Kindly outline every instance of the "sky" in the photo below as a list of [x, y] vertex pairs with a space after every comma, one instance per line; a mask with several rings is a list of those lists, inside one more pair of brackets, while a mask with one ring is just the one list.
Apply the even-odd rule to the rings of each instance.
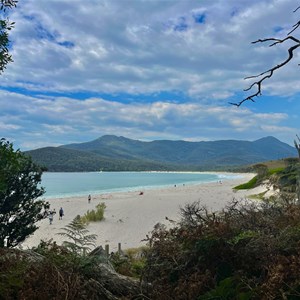
[[[270, 47], [270, 43], [250, 43], [256, 40], [269, 37], [284, 38], [300, 18], [300, 10], [293, 12], [298, 6], [295, 0], [88, 0], [19, 0], [17, 7], [8, 12], [9, 19], [15, 22], [15, 27], [10, 34], [10, 52], [14, 60], [1, 75], [0, 94], [0, 137], [6, 138], [22, 151], [43, 147], [90, 141], [108, 134], [146, 141], [163, 140], [207, 141], [232, 139], [253, 141], [267, 136], [273, 136], [291, 145], [300, 131], [300, 52], [295, 51], [293, 60], [264, 82], [261, 96], [238, 107], [228, 103], [238, 102], [257, 90], [245, 91], [254, 81], [245, 77], [258, 74], [287, 59], [287, 48], [293, 45], [290, 41]], [[292, 33], [296, 37], [300, 37], [300, 29]]]

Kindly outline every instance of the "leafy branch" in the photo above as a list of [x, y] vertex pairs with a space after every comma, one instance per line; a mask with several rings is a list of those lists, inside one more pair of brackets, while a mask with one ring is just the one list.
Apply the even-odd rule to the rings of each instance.
[[[0, 73], [2, 73], [6, 67], [7, 64], [13, 61], [12, 57], [9, 53], [9, 48], [8, 50], [9, 42], [9, 32], [14, 26], [15, 22], [10, 22], [8, 18], [6, 19], [0, 19]], [[14, 0], [0, 0], [0, 11], [4, 11], [5, 13], [6, 9], [9, 9], [15, 7], [18, 1]]]

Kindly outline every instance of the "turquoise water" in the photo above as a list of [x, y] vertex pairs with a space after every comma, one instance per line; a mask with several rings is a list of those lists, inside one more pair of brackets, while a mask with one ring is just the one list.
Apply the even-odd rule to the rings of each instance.
[[98, 194], [125, 191], [131, 191], [157, 188], [187, 184], [196, 184], [221, 180], [225, 179], [236, 178], [238, 175], [207, 174], [201, 173], [194, 173], [146, 172], [91, 172], [71, 173], [45, 172], [42, 177], [42, 185], [46, 191], [43, 198], [55, 198], [62, 197], [83, 196], [89, 194]]

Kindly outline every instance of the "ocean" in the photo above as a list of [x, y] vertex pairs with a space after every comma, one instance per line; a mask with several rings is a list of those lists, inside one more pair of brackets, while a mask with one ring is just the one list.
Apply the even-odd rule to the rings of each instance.
[[218, 181], [226, 179], [237, 178], [239, 175], [218, 174], [191, 172], [77, 172], [46, 172], [43, 173], [41, 185], [45, 188], [45, 193], [42, 198], [55, 198], [79, 196], [84, 196], [90, 194], [102, 194], [115, 192], [134, 191], [167, 187], [178, 185], [187, 185], [204, 183]]

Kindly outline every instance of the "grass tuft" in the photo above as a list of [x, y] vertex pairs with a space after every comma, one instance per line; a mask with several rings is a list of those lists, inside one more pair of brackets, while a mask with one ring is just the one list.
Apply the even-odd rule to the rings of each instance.
[[106, 207], [105, 203], [100, 203], [96, 206], [96, 210], [89, 210], [81, 217], [81, 221], [85, 224], [87, 224], [90, 222], [95, 222], [102, 221], [104, 218], [104, 212], [106, 208]]

